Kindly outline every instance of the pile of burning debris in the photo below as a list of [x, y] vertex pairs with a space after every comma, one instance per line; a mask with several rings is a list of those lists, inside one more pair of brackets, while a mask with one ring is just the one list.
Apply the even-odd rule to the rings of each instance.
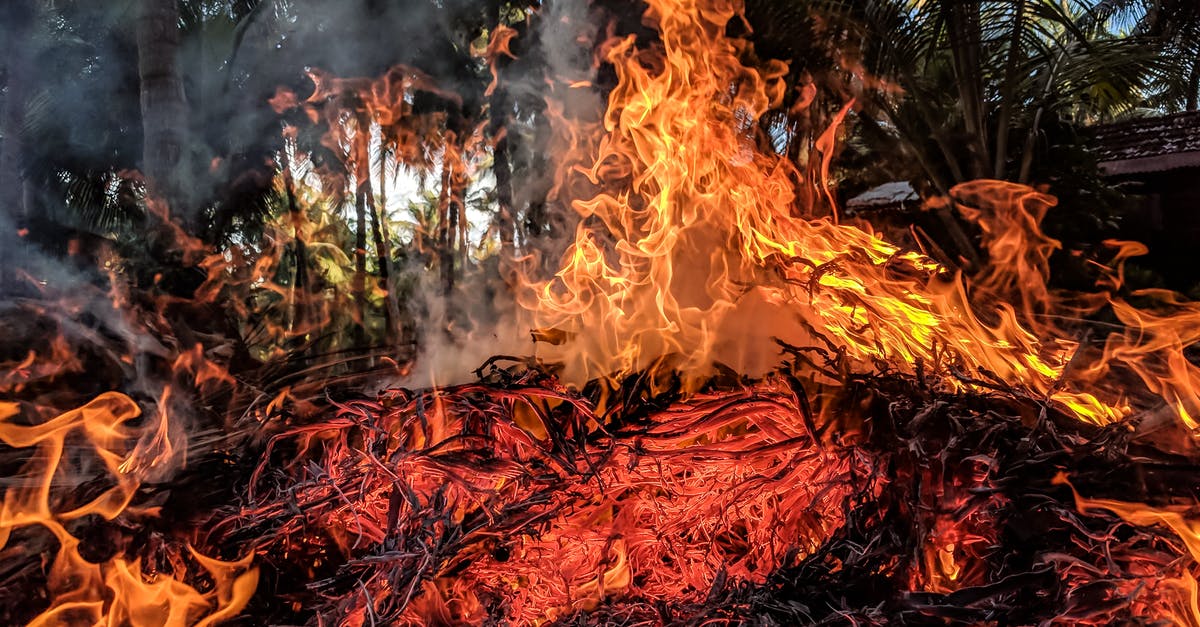
[[[214, 446], [165, 484], [121, 485], [138, 451], [111, 460], [114, 486], [80, 485], [37, 504], [38, 485], [25, 494], [9, 483], [4, 522], [14, 531], [5, 551], [4, 597], [31, 600], [8, 608], [5, 622], [26, 622], [50, 606], [35, 624], [69, 624], [102, 615], [133, 624], [187, 624], [228, 619], [235, 624], [655, 624], [697, 623], [864, 624], [1188, 622], [1195, 620], [1197, 535], [1186, 511], [1168, 504], [1191, 500], [1195, 457], [1167, 453], [1123, 424], [1096, 428], [1039, 401], [1004, 393], [945, 393], [914, 376], [848, 374], [842, 385], [814, 395], [795, 362], [762, 380], [714, 377], [699, 392], [651, 391], [650, 378], [632, 376], [616, 387], [596, 383], [579, 392], [567, 389], [535, 362], [491, 362], [477, 383], [418, 391], [391, 389], [374, 398], [328, 399], [328, 409], [306, 417], [278, 409], [259, 435], [236, 447]], [[38, 446], [30, 465], [44, 465], [64, 441], [121, 428], [137, 406], [110, 394], [36, 428], [6, 423], [0, 433], [9, 446]], [[48, 571], [36, 548], [53, 551], [49, 519], [29, 528], [34, 505], [47, 505], [62, 547]], [[93, 589], [76, 574], [57, 580], [64, 559], [101, 574]]]
[[[828, 215], [801, 214], [792, 190], [800, 174], [785, 157], [760, 149], [747, 125], [779, 104], [778, 66], [749, 67], [724, 26], [737, 15], [737, 3], [650, 0], [647, 19], [661, 35], [654, 47], [616, 37], [602, 51], [617, 77], [603, 120], [571, 127], [556, 190], [580, 214], [576, 235], [550, 279], [515, 264], [509, 283], [537, 356], [489, 358], [469, 384], [366, 393], [364, 382], [405, 368], [383, 358], [368, 360], [389, 370], [333, 368], [309, 356], [238, 372], [239, 349], [213, 343], [216, 295], [233, 278], [264, 285], [266, 261], [179, 241], [208, 277], [193, 299], [149, 299], [116, 287], [97, 298], [29, 296], [4, 315], [41, 343], [15, 349], [0, 343], [0, 419], [0, 599], [3, 624], [207, 625], [576, 624], [1199, 624], [1200, 517], [1194, 513], [1199, 370], [1184, 352], [1200, 338], [1200, 305], [1163, 291], [1124, 293], [1122, 262], [1142, 249], [1126, 242], [1095, 268], [1097, 291], [1062, 295], [1048, 288], [1049, 258], [1058, 245], [1038, 227], [1055, 198], [1025, 186], [993, 181], [968, 182], [943, 201], [977, 224], [990, 264], [970, 277]], [[365, 90], [354, 101], [397, 95], [362, 81], [324, 81], [317, 89]]]
[[522, 364], [503, 369], [493, 366], [476, 384], [426, 391], [390, 390], [374, 400], [351, 400], [314, 422], [301, 423], [271, 438], [249, 483], [247, 504], [210, 529], [207, 540], [217, 546], [253, 546], [265, 557], [261, 572], [274, 593], [246, 609], [273, 624], [311, 623], [314, 615], [349, 624], [498, 624], [547, 620], [570, 624], [695, 624], [715, 622], [776, 624], [1115, 623], [1141, 619], [1193, 621], [1195, 537], [1180, 512], [1078, 495], [1084, 493], [1167, 502], [1189, 484], [1193, 465], [1134, 438], [1127, 426], [1091, 427], [1032, 399], [992, 394], [938, 392], [914, 377], [850, 376], [837, 392], [812, 398], [790, 367], [760, 381], [716, 380], [685, 399], [675, 389], [651, 394], [645, 379], [631, 378], [618, 388], [571, 393], [539, 368]]

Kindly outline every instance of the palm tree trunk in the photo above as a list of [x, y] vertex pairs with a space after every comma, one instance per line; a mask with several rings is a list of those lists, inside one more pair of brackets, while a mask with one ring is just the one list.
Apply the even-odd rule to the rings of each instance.
[[1015, 9], [1016, 13], [1007, 52], [1004, 84], [1002, 90], [999, 117], [997, 125], [995, 153], [993, 163], [993, 177], [1000, 180], [1005, 176], [1007, 153], [1012, 111], [1014, 104], [1017, 65], [1021, 51], [1020, 45], [1025, 9], [1025, 0], [1018, 0]]
[[385, 303], [387, 308], [388, 330], [388, 338], [393, 347], [403, 341], [402, 319], [395, 289], [391, 282], [391, 277], [393, 273], [391, 239], [387, 221], [387, 212], [388, 160], [386, 152], [381, 156], [379, 178], [380, 186], [376, 203], [379, 219], [379, 226], [377, 240], [378, 254], [381, 266], [382, 283], [385, 291]]
[[[950, 172], [952, 183], [960, 183], [967, 180], [962, 170], [957, 157], [941, 125], [934, 123], [930, 123], [930, 135], [937, 145]], [[876, 98], [876, 102], [894, 124], [903, 134], [904, 130], [902, 119], [897, 110], [889, 105], [884, 98]], [[928, 111], [934, 109], [919, 89], [914, 87], [910, 93], [919, 110]], [[903, 73], [904, 80], [910, 85], [917, 85], [915, 77], [911, 70], [906, 69]], [[906, 133], [911, 139], [915, 139], [918, 135]], [[910, 141], [912, 146], [919, 146], [920, 142]], [[945, 186], [944, 193], [948, 193], [949, 187]]]
[[364, 345], [367, 337], [366, 329], [367, 317], [366, 273], [367, 243], [367, 185], [360, 182], [356, 196], [357, 223], [354, 254], [355, 258], [355, 273], [352, 287], [357, 309], [359, 346]]
[[299, 207], [295, 193], [289, 153], [294, 146], [285, 145], [281, 153], [281, 166], [290, 221], [293, 228], [294, 275], [290, 291], [290, 299], [287, 326], [289, 336], [294, 336], [299, 333], [307, 333], [308, 280], [307, 273], [307, 250], [303, 230], [304, 216]]
[[1045, 104], [1050, 94], [1059, 66], [1065, 55], [1066, 51], [1060, 51], [1049, 69], [1045, 80], [1032, 123], [1027, 133], [1022, 155], [1022, 160], [1017, 181], [1018, 183], [1025, 184], [1029, 182], [1032, 172], [1037, 137], [1040, 133], [1040, 123], [1046, 108]]
[[[6, 231], [0, 238], [9, 239], [26, 227], [29, 218], [25, 192], [26, 186], [23, 173], [25, 153], [23, 133], [27, 92], [30, 76], [26, 43], [22, 36], [31, 28], [35, 13], [32, 4], [27, 0], [14, 0], [0, 11], [0, 21], [8, 32], [3, 51], [5, 78], [3, 108], [0, 113], [0, 211], [7, 215], [8, 221], [0, 220], [0, 224]], [[16, 245], [1, 243], [0, 248], [0, 293], [8, 282], [15, 279], [14, 267], [20, 255]]]
[[508, 153], [509, 142], [507, 132], [503, 127], [504, 119], [497, 111], [503, 111], [507, 103], [506, 95], [498, 88], [494, 94], [490, 105], [492, 112], [493, 136], [499, 135], [494, 147], [494, 161], [493, 168], [495, 177], [498, 208], [498, 218], [497, 222], [502, 255], [511, 259], [515, 254], [515, 224], [513, 208], [512, 176]]
[[[437, 232], [438, 264], [444, 294], [448, 294], [452, 291], [454, 283], [454, 265], [453, 242], [457, 224], [457, 220], [452, 221], [451, 216], [455, 211], [453, 205], [453, 166], [450, 161], [453, 157], [453, 150], [447, 149], [444, 153], [443, 159], [441, 181], [441, 188], [439, 196]], [[447, 137], [447, 142], [453, 141], [451, 137]]]
[[[940, 194], [953, 203], [953, 198], [950, 193], [951, 185], [947, 184], [937, 169], [923, 152], [921, 141], [903, 124], [898, 113], [883, 100], [877, 100], [877, 104], [900, 134], [905, 144], [911, 147], [911, 153]], [[982, 261], [971, 240], [954, 216], [949, 204], [936, 209], [935, 214], [946, 231], [963, 261], [963, 269], [968, 270], [979, 267]], [[933, 135], [938, 146], [956, 178], [955, 183], [961, 182], [960, 172], [949, 148], [940, 136], [940, 132], [935, 130]], [[869, 116], [861, 116], [862, 119], [876, 124]]]
[[[376, 204], [376, 197], [369, 177], [366, 182], [366, 195], [371, 226], [373, 242], [376, 252], [378, 267], [378, 285], [385, 295], [385, 306], [383, 310], [385, 326], [385, 341], [388, 346], [392, 346], [396, 335], [394, 325], [398, 318], [397, 314], [398, 310], [390, 286], [390, 247], [385, 236], [382, 213], [384, 209], [382, 188], [380, 194], [380, 202]], [[386, 156], [381, 154], [381, 162], [386, 161]], [[381, 186], [387, 182], [381, 178]], [[381, 176], [384, 169], [381, 163]]]
[[467, 181], [465, 176], [456, 188], [457, 209], [458, 245], [458, 255], [460, 260], [465, 264], [468, 255], [469, 239], [469, 232], [468, 234], [469, 223], [466, 211]]
[[439, 222], [438, 226], [440, 263], [440, 268], [444, 294], [448, 295], [453, 292], [457, 277], [457, 262], [465, 250], [466, 241], [465, 198], [467, 179], [462, 170], [462, 153], [465, 143], [459, 141], [462, 129], [471, 128], [469, 122], [460, 115], [453, 114], [448, 122], [444, 138], [446, 145], [443, 155], [442, 188], [439, 203]]
[[972, 173], [975, 178], [981, 178], [987, 175], [988, 149], [984, 121], [981, 75], [979, 7], [977, 1], [968, 1], [950, 3], [946, 9], [951, 47], [965, 127], [972, 139], [971, 158]]
[[192, 216], [185, 205], [179, 175], [187, 137], [188, 109], [182, 76], [178, 67], [178, 55], [180, 46], [179, 9], [176, 0], [140, 0], [140, 14], [137, 21], [136, 36], [138, 50], [141, 110], [143, 123], [143, 151], [142, 168], [150, 194], [165, 201], [183, 221], [185, 225], [192, 226]]
[[[515, 223], [512, 202], [511, 170], [508, 153], [508, 135], [506, 131], [509, 106], [508, 94], [502, 81], [504, 67], [506, 63], [503, 53], [492, 60], [495, 77], [495, 84], [488, 103], [489, 127], [489, 135], [495, 139], [493, 162], [493, 170], [496, 180], [496, 189], [498, 209], [497, 222], [502, 255], [506, 259], [512, 259], [515, 255], [514, 243]], [[492, 0], [489, 7], [490, 13], [490, 22], [493, 32], [501, 26], [501, 10], [502, 0]]]
[[1044, 106], [1039, 106], [1035, 114], [1033, 122], [1027, 134], [1022, 155], [1022, 160], [1017, 181], [1018, 183], [1025, 184], [1029, 182], [1031, 176], [1037, 137], [1040, 131], [1040, 123], [1044, 110]]
[[458, 277], [459, 262], [465, 257], [466, 238], [465, 233], [466, 222], [465, 215], [465, 183], [460, 176], [452, 176], [451, 181], [451, 189], [448, 221], [449, 220], [450, 241], [448, 243], [447, 251], [449, 262], [446, 289], [447, 296], [452, 292]]

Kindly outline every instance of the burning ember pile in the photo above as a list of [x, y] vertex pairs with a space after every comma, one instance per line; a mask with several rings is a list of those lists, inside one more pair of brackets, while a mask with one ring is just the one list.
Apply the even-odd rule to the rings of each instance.
[[[1114, 241], [1107, 258], [1091, 260], [1096, 291], [1062, 294], [1047, 287], [1050, 254], [1060, 245], [1039, 229], [1055, 198], [1024, 185], [982, 180], [956, 187], [948, 200], [979, 226], [990, 263], [970, 276], [882, 239], [865, 223], [839, 223], [829, 190], [756, 140], [755, 123], [783, 102], [782, 66], [757, 60], [749, 44], [726, 34], [741, 6], [722, 0], [649, 0], [645, 16], [659, 40], [613, 37], [599, 53], [616, 75], [602, 119], [587, 123], [561, 113], [556, 196], [579, 214], [560, 264], [546, 275], [546, 259], [519, 259], [505, 268], [531, 356], [488, 358], [469, 383], [412, 390], [393, 383], [413, 366], [377, 358], [373, 393], [365, 393], [362, 376], [303, 356], [284, 368], [239, 372], [235, 350], [205, 345], [230, 286], [265, 285], [287, 303], [300, 297], [270, 279], [287, 258], [281, 246], [214, 253], [175, 228], [172, 244], [207, 276], [191, 299], [146, 297], [117, 287], [105, 295], [43, 293], [12, 304], [9, 317], [26, 321], [27, 353], [0, 356], [0, 460], [5, 476], [0, 521], [0, 598], [0, 623], [33, 625], [752, 624], [1199, 624], [1200, 518], [1194, 506], [1199, 371], [1185, 352], [1200, 336], [1200, 305], [1165, 291], [1126, 292], [1122, 267], [1140, 245]], [[334, 79], [314, 71], [317, 93], [306, 102], [282, 91], [271, 104], [330, 124], [328, 143], [344, 150], [348, 172], [369, 181], [371, 134], [344, 123], [346, 102], [383, 127], [403, 126], [402, 146], [420, 144], [411, 93], [455, 97], [415, 71], [400, 67], [379, 81]], [[262, 323], [262, 336], [288, 339], [310, 334], [355, 304], [325, 297]], [[441, 156], [447, 181], [473, 168], [479, 147]], [[826, 199], [803, 208], [795, 196], [800, 181], [823, 188]], [[487, 58], [506, 56], [514, 30], [494, 31]], [[280, 178], [293, 198], [291, 154]], [[837, 125], [817, 145], [829, 155]]]

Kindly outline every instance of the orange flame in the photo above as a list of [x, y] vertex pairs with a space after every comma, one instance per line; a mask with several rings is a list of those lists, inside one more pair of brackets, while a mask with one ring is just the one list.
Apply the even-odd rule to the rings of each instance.
[[[991, 263], [969, 281], [921, 254], [905, 251], [858, 227], [802, 217], [793, 186], [803, 176], [785, 156], [763, 148], [763, 127], [785, 92], [778, 61], [757, 69], [743, 64], [747, 43], [725, 37], [725, 24], [742, 11], [737, 0], [650, 0], [646, 16], [660, 30], [661, 46], [639, 50], [633, 37], [613, 40], [601, 48], [618, 75], [600, 129], [585, 121], [570, 122], [561, 106], [548, 109], [569, 149], [550, 198], [568, 201], [581, 220], [553, 279], [521, 278], [517, 295], [544, 356], [565, 363], [567, 380], [616, 377], [659, 364], [698, 380], [718, 361], [751, 375], [776, 366], [773, 338], [804, 346], [821, 346], [853, 368], [933, 373], [949, 389], [1014, 388], [1047, 400], [1085, 422], [1104, 426], [1133, 412], [1128, 386], [1105, 385], [1114, 366], [1136, 373], [1188, 429], [1200, 428], [1200, 370], [1185, 357], [1183, 350], [1200, 339], [1200, 306], [1166, 291], [1142, 291], [1133, 297], [1154, 304], [1151, 312], [1114, 295], [1123, 286], [1123, 261], [1146, 249], [1122, 242], [1111, 266], [1100, 266], [1099, 293], [1056, 294], [1047, 287], [1050, 255], [1062, 245], [1040, 231], [1041, 220], [1057, 201], [1045, 192], [1003, 181], [976, 181], [954, 187], [948, 200], [979, 225]], [[1084, 350], [1064, 321], [1080, 320], [1109, 306], [1126, 328], [1109, 336], [1102, 354]], [[847, 102], [818, 143], [822, 155], [820, 187], [824, 190], [837, 127], [851, 106]]]
[[[824, 339], [853, 362], [869, 365], [881, 360], [910, 373], [921, 367], [966, 375], [948, 383], [959, 388], [971, 377], [998, 379], [1055, 397], [1086, 420], [1108, 423], [1121, 413], [1080, 391], [1060, 391], [1058, 380], [1075, 347], [1073, 342], [1044, 343], [1021, 324], [1017, 312], [1007, 303], [997, 304], [988, 324], [973, 313], [963, 281], [920, 254], [903, 251], [864, 230], [825, 219], [808, 220], [796, 215], [792, 181], [801, 176], [786, 158], [759, 149], [756, 136], [763, 114], [780, 103], [782, 72], [773, 66], [762, 71], [743, 65], [738, 53], [746, 44], [726, 38], [724, 25], [740, 11], [740, 3], [651, 0], [646, 16], [660, 27], [662, 50], [638, 51], [632, 37], [611, 43], [607, 55], [620, 80], [610, 96], [602, 136], [583, 175], [593, 195], [579, 194], [571, 204], [583, 219], [553, 281], [525, 280], [520, 298], [535, 329], [550, 329], [575, 341], [543, 351], [567, 363], [569, 379], [628, 374], [669, 355], [673, 367], [701, 376], [718, 360], [750, 373], [772, 367], [771, 337], [808, 345]], [[575, 190], [582, 186], [560, 180], [558, 189]]]
[[[161, 431], [162, 422], [153, 422], [144, 430], [129, 424], [141, 415], [141, 408], [126, 395], [106, 392], [81, 407], [35, 425], [16, 423], [22, 409], [16, 403], [0, 403], [0, 439], [10, 447], [34, 450], [23, 470], [5, 492], [0, 512], [0, 548], [6, 545], [16, 529], [37, 525], [49, 531], [58, 542], [58, 551], [48, 573], [52, 605], [29, 624], [36, 626], [76, 624], [187, 625], [212, 625], [237, 613], [247, 603], [257, 584], [257, 571], [249, 566], [252, 555], [234, 562], [218, 561], [191, 551], [192, 558], [213, 582], [211, 591], [202, 593], [184, 581], [189, 573], [179, 570], [169, 576], [144, 573], [138, 559], [119, 555], [101, 564], [88, 562], [80, 552], [81, 541], [67, 529], [71, 522], [92, 514], [110, 521], [126, 513], [152, 516], [154, 511], [130, 507], [135, 493], [156, 466], [170, 461], [170, 442]], [[81, 504], [76, 502], [88, 493], [87, 484], [99, 480], [110, 486]], [[104, 470], [94, 476], [97, 460]]]

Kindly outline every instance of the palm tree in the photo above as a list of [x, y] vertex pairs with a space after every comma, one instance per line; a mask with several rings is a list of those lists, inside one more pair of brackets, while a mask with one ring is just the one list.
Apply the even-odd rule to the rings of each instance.
[[[23, 203], [4, 203], [10, 207], [24, 206], [30, 219], [111, 238], [119, 231], [138, 234], [143, 220], [139, 185], [121, 173], [141, 169], [148, 179], [188, 179], [188, 204], [199, 222], [202, 208], [216, 207], [209, 230], [219, 239], [233, 222], [254, 222], [252, 215], [229, 216], [230, 209], [245, 213], [262, 210], [262, 199], [270, 191], [270, 173], [256, 177], [244, 175], [274, 151], [278, 134], [248, 133], [244, 122], [229, 134], [241, 142], [236, 146], [216, 132], [229, 126], [229, 111], [246, 105], [208, 75], [220, 75], [228, 64], [234, 30], [257, 4], [252, 0], [185, 0], [181, 3], [122, 0], [106, 3], [72, 0], [50, 3], [22, 0], [3, 4], [6, 44], [3, 66], [8, 74], [4, 113], [7, 124], [4, 161], [17, 164], [30, 192]], [[215, 175], [208, 175], [210, 163], [219, 156], [229, 165]], [[227, 185], [215, 178], [235, 169], [240, 174]], [[206, 153], [193, 160], [202, 166], [188, 168], [188, 151]], [[230, 23], [228, 36], [211, 27], [219, 21]], [[16, 80], [17, 60], [29, 66], [22, 79]], [[227, 15], [216, 12], [216, 4], [225, 5]], [[20, 185], [4, 184], [4, 190], [20, 190]], [[8, 166], [3, 176], [13, 176], [16, 170]], [[207, 57], [188, 52], [195, 50], [209, 51]], [[193, 112], [201, 118], [194, 122], [188, 119]], [[175, 19], [164, 15], [177, 8]], [[223, 118], [225, 125], [210, 123]]]
[[1146, 102], [1149, 108], [1170, 111], [1182, 110], [1195, 111], [1200, 103], [1200, 4], [1189, 0], [1101, 0], [1094, 9], [1095, 19], [1111, 30], [1124, 31], [1155, 40], [1163, 58], [1170, 60], [1172, 67], [1183, 71], [1174, 71], [1164, 75], [1156, 82]]
[[65, 241], [61, 229], [103, 235], [135, 219], [135, 202], [132, 186], [117, 173], [137, 167], [140, 139], [136, 64], [131, 61], [132, 46], [117, 26], [128, 19], [112, 7], [70, 2], [52, 3], [20, 0], [4, 4], [3, 31], [9, 35], [3, 59], [7, 76], [0, 160], [5, 210], [20, 213], [19, 221], [30, 231], [28, 239], [52, 249]]
[[1147, 38], [1136, 36], [1118, 37], [1101, 28], [1091, 28], [1097, 17], [1085, 0], [876, 0], [870, 1], [814, 0], [816, 11], [845, 29], [869, 80], [861, 92], [861, 117], [884, 125], [903, 151], [915, 158], [930, 181], [944, 194], [957, 182], [988, 177], [1027, 182], [1038, 173], [1038, 141], [1050, 116], [1086, 121], [1108, 118], [1135, 107], [1152, 80], [1165, 74], [1163, 61]]
[[[803, 0], [799, 1], [747, 0], [752, 14], [793, 16], [789, 19], [775, 19], [759, 30], [773, 39], [767, 49], [798, 48], [787, 41], [818, 41], [788, 60], [807, 71], [818, 91], [816, 120], [828, 120], [829, 102], [821, 103], [821, 92], [834, 94], [844, 103], [853, 99], [855, 112], [841, 162], [859, 161], [861, 171], [842, 168], [842, 176], [863, 178], [863, 187], [896, 179], [912, 181], [922, 193], [945, 196], [957, 184], [982, 177], [1032, 183], [1073, 180], [1101, 186], [1098, 172], [1075, 136], [1083, 124], [1112, 118], [1137, 108], [1151, 88], [1170, 72], [1152, 37], [1113, 34], [1092, 8], [1093, 0]], [[931, 247], [944, 263], [958, 259], [966, 269], [979, 265], [977, 251], [951, 204], [942, 204], [926, 225], [939, 245]], [[801, 107], [799, 116], [814, 117]]]
[[136, 30], [143, 136], [142, 170], [151, 194], [163, 197], [189, 224], [194, 217], [181, 205], [183, 188], [179, 178], [181, 165], [187, 146], [189, 119], [183, 79], [178, 65], [181, 36], [179, 7], [176, 0], [141, 0]]

